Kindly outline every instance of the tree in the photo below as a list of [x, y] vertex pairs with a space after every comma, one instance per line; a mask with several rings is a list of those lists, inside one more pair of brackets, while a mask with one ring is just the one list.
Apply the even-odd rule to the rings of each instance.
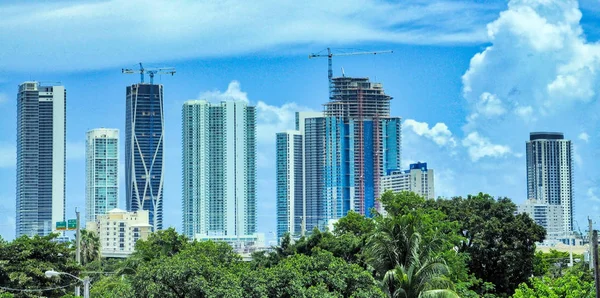
[[[460, 226], [459, 234], [466, 238], [458, 248], [460, 252], [468, 253], [469, 257], [468, 263], [469, 271], [484, 282], [492, 283], [496, 294], [507, 295], [512, 294], [519, 284], [527, 281], [533, 272], [533, 267], [535, 251], [535, 243], [543, 240], [545, 236], [545, 230], [525, 214], [514, 215], [517, 206], [507, 198], [495, 199], [489, 195], [480, 193], [476, 196], [469, 196], [465, 198], [457, 197], [450, 200], [439, 199], [427, 201], [425, 207], [431, 209], [440, 210], [446, 214], [449, 220], [458, 222]], [[479, 294], [484, 295], [490, 287], [482, 288], [478, 290]]]
[[136, 297], [133, 292], [128, 276], [122, 275], [108, 275], [110, 276], [105, 276], [93, 284], [90, 290], [90, 297], [107, 298], [119, 297], [122, 298], [132, 298]]
[[595, 297], [595, 288], [593, 279], [591, 274], [585, 272], [571, 270], [561, 277], [555, 278], [548, 276], [531, 278], [529, 282], [520, 284], [513, 296], [515, 298], [535, 298], [539, 297], [556, 298], [591, 298]]
[[[395, 214], [391, 217], [376, 216], [376, 232], [372, 234], [367, 243], [368, 260], [375, 270], [377, 277], [382, 281], [382, 285], [389, 297], [459, 297], [452, 291], [453, 285], [449, 278], [449, 269], [440, 252], [444, 245], [443, 238], [433, 234], [428, 241], [422, 242], [421, 231], [429, 232], [429, 227], [424, 227], [420, 214], [410, 211], [403, 215]], [[398, 194], [402, 196], [406, 194]]]
[[95, 232], [86, 230], [85, 229], [81, 231], [81, 262], [83, 266], [91, 262], [98, 260], [100, 256], [100, 241], [98, 237]]
[[[57, 241], [58, 234], [52, 234], [47, 236], [33, 236], [35, 237], [22, 236], [9, 243], [0, 239], [0, 286], [16, 289], [45, 289], [71, 285], [74, 281], [68, 277], [60, 277], [47, 278], [44, 271], [52, 269], [61, 272], [66, 272], [78, 276], [80, 268], [72, 258], [72, 249], [68, 243], [62, 243]], [[73, 288], [70, 286], [64, 288], [40, 292], [15, 292], [14, 297], [37, 297], [40, 295], [55, 297], [59, 297], [70, 292]]]

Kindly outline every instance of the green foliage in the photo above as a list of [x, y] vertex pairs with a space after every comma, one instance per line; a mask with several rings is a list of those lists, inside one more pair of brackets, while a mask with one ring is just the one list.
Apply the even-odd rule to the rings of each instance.
[[85, 229], [81, 231], [81, 264], [85, 265], [91, 262], [98, 260], [100, 256], [100, 241], [98, 237], [95, 232], [86, 230]]
[[93, 284], [90, 290], [90, 296], [100, 298], [111, 298], [115, 297], [126, 298], [132, 298], [136, 297], [133, 292], [133, 290], [129, 281], [129, 277], [124, 275], [119, 276], [115, 275], [110, 275], [103, 277]]
[[[26, 236], [20, 237], [11, 242], [0, 240], [0, 286], [16, 289], [44, 289], [73, 284], [74, 280], [69, 277], [63, 276], [48, 278], [44, 275], [46, 270], [53, 270], [61, 272], [66, 272], [77, 276], [80, 270], [80, 268], [71, 257], [73, 251], [69, 243], [60, 243], [56, 241], [58, 234], [52, 234], [48, 236], [35, 236], [31, 238]], [[41, 292], [15, 292], [13, 297], [37, 297], [41, 295], [59, 297], [72, 291], [73, 287]]]
[[[459, 246], [459, 251], [469, 254], [468, 268], [470, 272], [483, 281], [494, 285], [494, 293], [510, 296], [519, 284], [527, 281], [534, 271], [535, 242], [543, 241], [546, 231], [525, 214], [514, 215], [516, 207], [509, 199], [505, 198], [496, 200], [489, 195], [480, 193], [476, 196], [469, 196], [465, 198], [456, 197], [451, 200], [439, 200], [427, 202], [428, 207], [445, 213], [449, 220], [458, 222], [460, 226], [459, 233], [467, 239]], [[489, 291], [489, 287], [484, 282], [485, 288], [476, 289], [481, 296]]]
[[535, 277], [530, 279], [530, 286], [526, 283], [521, 283], [513, 296], [515, 298], [535, 298], [539, 297], [558, 298], [590, 298], [595, 297], [595, 291], [593, 279], [589, 273], [580, 271], [576, 272], [572, 271], [568, 271], [568, 273], [561, 277], [553, 278], [548, 276], [540, 277]]

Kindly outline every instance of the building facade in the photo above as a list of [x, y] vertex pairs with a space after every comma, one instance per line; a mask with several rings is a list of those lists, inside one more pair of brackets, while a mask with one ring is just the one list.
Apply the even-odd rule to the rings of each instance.
[[528, 199], [525, 203], [518, 206], [518, 213], [526, 213], [539, 225], [546, 229], [546, 239], [555, 240], [565, 238], [564, 227], [564, 213], [561, 205], [552, 205], [545, 203], [540, 203], [532, 199]]
[[408, 191], [413, 192], [427, 199], [435, 199], [434, 184], [434, 174], [433, 169], [429, 169], [426, 163], [417, 162], [419, 163], [411, 164], [409, 170], [401, 171], [391, 171], [386, 175], [381, 177], [381, 192], [384, 192], [388, 190], [395, 192]]
[[[323, 113], [305, 112], [296, 114], [296, 131], [277, 134], [277, 174], [278, 234], [279, 239], [285, 232], [290, 232], [294, 236], [317, 227], [323, 230], [327, 227], [328, 223], [345, 216], [350, 209], [369, 217], [371, 208], [379, 208], [377, 200], [381, 193], [380, 180], [388, 171], [400, 169], [401, 160], [401, 117], [390, 117], [390, 96], [386, 95], [381, 84], [370, 82], [368, 78], [359, 78], [339, 77], [332, 80], [332, 96], [326, 105]], [[297, 146], [302, 146], [302, 158], [297, 157]], [[301, 205], [297, 200], [300, 196], [304, 199]], [[304, 186], [298, 189], [299, 182]], [[294, 147], [293, 157], [291, 151]]]
[[135, 252], [135, 243], [139, 240], [146, 240], [153, 229], [149, 222], [149, 212], [146, 210], [141, 210], [134, 212], [129, 212], [119, 209], [112, 209], [105, 214], [96, 216], [96, 221], [86, 222], [86, 230], [95, 232], [99, 239], [100, 247], [100, 256], [107, 258], [124, 258]]
[[572, 148], [571, 141], [564, 139], [563, 133], [555, 132], [531, 132], [530, 139], [526, 144], [527, 176], [527, 189], [528, 199], [535, 201], [537, 203], [546, 204], [552, 206], [557, 205], [562, 207], [563, 215], [562, 219], [563, 221], [562, 229], [565, 235], [569, 235], [573, 229], [573, 183], [572, 160]]
[[27, 235], [47, 235], [52, 231], [56, 222], [65, 220], [65, 195], [66, 157], [66, 91], [64, 86], [43, 86], [36, 82], [23, 82], [19, 87], [17, 98], [17, 166], [16, 189], [16, 236]]
[[128, 211], [149, 210], [149, 222], [155, 231], [162, 229], [163, 215], [163, 148], [164, 140], [163, 85], [146, 84], [142, 83], [126, 87], [126, 127], [125, 150], [126, 206]]
[[102, 215], [118, 207], [119, 183], [119, 129], [112, 129], [101, 128], [88, 131], [86, 135], [86, 222], [94, 222], [97, 215]]
[[218, 104], [212, 104], [203, 100], [194, 100], [184, 103], [182, 111], [182, 135], [183, 149], [182, 156], [183, 186], [183, 229], [186, 236], [193, 238], [209, 236], [228, 237], [253, 235], [256, 231], [256, 113], [255, 108], [242, 101], [224, 101]]

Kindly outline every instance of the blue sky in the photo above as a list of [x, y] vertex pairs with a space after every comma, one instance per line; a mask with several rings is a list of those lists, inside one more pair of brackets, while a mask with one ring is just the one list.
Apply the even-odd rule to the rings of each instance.
[[[67, 87], [67, 216], [73, 218], [75, 206], [85, 210], [85, 131], [99, 127], [119, 128], [124, 138], [125, 86], [139, 81], [137, 75], [121, 75], [120, 68], [133, 68], [140, 60], [148, 66], [176, 66], [176, 75], [155, 78], [165, 86], [165, 225], [181, 228], [181, 106], [185, 100], [200, 98], [212, 100], [248, 100], [258, 108], [258, 205], [259, 231], [268, 234], [275, 229], [275, 183], [274, 152], [276, 132], [293, 128], [295, 110], [320, 110], [327, 99], [326, 59], [308, 59], [308, 54], [332, 46], [336, 51], [361, 50], [394, 50], [394, 54], [334, 58], [334, 73], [339, 76], [342, 66], [347, 76], [365, 76], [383, 83], [387, 94], [393, 95], [392, 114], [403, 118], [403, 164], [425, 160], [436, 172], [436, 195], [448, 197], [480, 192], [509, 197], [519, 204], [526, 198], [524, 145], [531, 130], [563, 131], [575, 146], [575, 210], [577, 223], [583, 226], [588, 215], [600, 223], [600, 189], [598, 184], [600, 68], [600, 1], [592, 0], [439, 1], [413, 0], [399, 3], [373, 0], [280, 2], [276, 1], [205, 1], [5, 1], [0, 4], [0, 120], [0, 233], [6, 239], [14, 238], [15, 197], [16, 89], [22, 81], [61, 82]], [[125, 207], [122, 170], [120, 206]]]

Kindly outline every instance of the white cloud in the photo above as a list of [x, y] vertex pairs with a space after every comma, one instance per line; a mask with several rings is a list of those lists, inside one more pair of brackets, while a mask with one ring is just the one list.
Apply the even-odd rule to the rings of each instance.
[[0, 168], [8, 168], [16, 166], [16, 145], [12, 144], [3, 143], [1, 144], [0, 145]]
[[588, 188], [586, 193], [588, 200], [598, 202], [600, 202], [600, 197], [599, 199], [596, 193], [597, 189], [596, 187], [590, 187], [592, 188]]
[[[492, 19], [500, 4], [479, 4], [468, 1], [453, 1], [383, 2], [374, 0], [290, 1], [265, 0], [261, 1], [190, 1], [176, 0], [170, 1], [115, 0], [107, 1], [80, 2], [62, 1], [43, 3], [0, 4], [0, 64], [0, 68], [24, 70], [38, 69], [43, 64], [43, 70], [56, 69], [72, 70], [121, 66], [140, 61], [159, 61], [200, 57], [228, 56], [277, 49], [283, 46], [291, 46], [304, 52], [306, 45], [337, 45], [360, 42], [381, 42], [425, 44], [472, 43], [483, 42], [487, 39], [483, 25]], [[60, 42], [56, 42], [56, 32], [60, 32]]]
[[533, 108], [530, 106], [516, 106], [514, 112], [515, 110], [515, 114], [522, 118], [524, 120], [529, 121], [534, 120], [532, 117], [533, 112]]
[[491, 94], [487, 92], [481, 94], [479, 102], [477, 102], [476, 107], [477, 112], [482, 115], [489, 117], [499, 116], [505, 113], [506, 111], [502, 104], [501, 100], [495, 94]]
[[586, 143], [589, 142], [589, 135], [585, 132], [583, 132], [579, 134], [578, 138], [581, 140], [585, 141]]
[[471, 132], [462, 142], [463, 146], [467, 147], [469, 155], [472, 161], [477, 161], [484, 157], [501, 157], [511, 153], [511, 149], [507, 146], [493, 144], [486, 138], [481, 136], [476, 132]]
[[241, 91], [241, 84], [235, 80], [230, 82], [226, 91], [222, 92], [218, 90], [208, 91], [200, 93], [198, 99], [206, 100], [213, 103], [218, 103], [222, 101], [232, 100], [236, 100], [243, 101], [247, 103], [249, 102], [246, 92]]
[[85, 157], [85, 153], [86, 149], [85, 146], [85, 142], [81, 141], [73, 142], [67, 141], [67, 159], [70, 160], [77, 160], [84, 159]]
[[434, 141], [437, 145], [442, 146], [448, 146], [452, 147], [456, 146], [456, 142], [451, 132], [448, 128], [446, 124], [442, 123], [437, 123], [429, 130], [429, 124], [425, 122], [419, 122], [412, 119], [408, 119], [404, 121], [403, 127], [412, 130], [416, 134], [424, 137]]
[[8, 96], [4, 93], [0, 93], [0, 104], [4, 103], [8, 101]]

